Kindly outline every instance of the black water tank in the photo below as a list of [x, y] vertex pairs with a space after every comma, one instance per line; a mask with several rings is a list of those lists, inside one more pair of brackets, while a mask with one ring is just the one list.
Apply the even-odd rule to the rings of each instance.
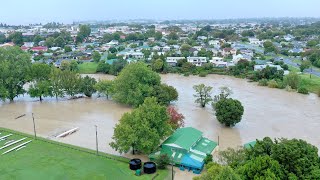
[[144, 173], [148, 174], [152, 174], [156, 172], [156, 164], [153, 162], [146, 162], [145, 161], [144, 166], [143, 170], [144, 168]]
[[129, 163], [130, 169], [133, 170], [141, 169], [141, 160], [139, 159], [131, 159]]

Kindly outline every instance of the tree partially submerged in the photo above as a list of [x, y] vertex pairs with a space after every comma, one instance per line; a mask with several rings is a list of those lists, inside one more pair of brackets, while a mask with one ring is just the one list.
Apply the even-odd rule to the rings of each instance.
[[195, 102], [200, 104], [202, 106], [200, 107], [205, 107], [206, 105], [207, 104], [212, 101], [212, 99], [211, 95], [213, 87], [209, 86], [205, 86], [204, 84], [201, 84], [193, 86], [193, 88], [196, 92], [196, 94], [194, 94], [194, 98], [195, 96], [196, 98]]
[[125, 113], [122, 117], [119, 122], [114, 129], [113, 142], [110, 143], [110, 146], [117, 151], [121, 153], [125, 153], [132, 149], [134, 154], [135, 150], [136, 150], [145, 154], [148, 154], [155, 150], [159, 145], [161, 141], [165, 139], [172, 131], [170, 126], [168, 122], [169, 116], [165, 106], [160, 105], [154, 97], [144, 99], [144, 103], [130, 113]]
[[24, 85], [31, 80], [30, 76], [27, 74], [30, 72], [31, 64], [30, 57], [28, 53], [24, 52], [18, 47], [10, 47], [6, 48], [0, 48], [0, 99], [4, 100], [9, 99], [11, 102], [16, 97], [26, 92], [23, 88]]
[[240, 101], [230, 98], [226, 98], [228, 99], [222, 99], [216, 103], [215, 107], [213, 108], [216, 110], [216, 114], [215, 112], [218, 121], [223, 124], [230, 127], [231, 126], [233, 126], [241, 121], [244, 110], [244, 109]]

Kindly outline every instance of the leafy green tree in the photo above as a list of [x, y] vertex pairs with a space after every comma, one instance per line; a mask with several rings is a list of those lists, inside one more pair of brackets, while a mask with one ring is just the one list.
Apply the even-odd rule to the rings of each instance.
[[113, 81], [107, 80], [101, 80], [97, 82], [94, 86], [94, 87], [96, 90], [97, 91], [102, 94], [106, 95], [106, 96], [108, 100], [110, 93], [111, 95], [112, 89]]
[[311, 40], [309, 41], [308, 41], [306, 45], [308, 46], [306, 47], [315, 47], [318, 43], [319, 42], [315, 40]]
[[268, 156], [259, 156], [259, 157], [249, 160], [242, 166], [237, 170], [239, 175], [240, 174], [242, 179], [268, 179], [279, 180], [283, 179], [284, 175], [282, 171], [282, 169], [278, 161], [274, 160]]
[[155, 85], [160, 85], [160, 76], [155, 72], [154, 72], [143, 63], [138, 62], [136, 63], [132, 63], [128, 65], [123, 69], [119, 75], [114, 81], [114, 91], [112, 95], [114, 100], [118, 102], [130, 105], [137, 107], [144, 102], [145, 97], [150, 97]]
[[52, 97], [52, 89], [51, 84], [49, 80], [49, 77], [52, 69], [49, 65], [42, 63], [35, 63], [33, 64], [32, 64], [30, 72], [30, 77], [33, 81], [33, 83], [30, 87], [28, 91], [29, 95], [32, 97], [39, 97], [40, 101], [44, 100], [41, 98], [43, 97], [48, 97], [48, 96]]
[[215, 108], [217, 120], [221, 123], [227, 126], [234, 126], [235, 124], [240, 122], [244, 111], [244, 109], [240, 101], [230, 98], [226, 98], [228, 99], [222, 99], [216, 103]]
[[60, 36], [58, 36], [58, 37], [54, 39], [54, 42], [55, 46], [59, 47], [64, 48], [65, 44], [66, 43], [64, 38]]
[[165, 84], [161, 84], [159, 85], [155, 85], [152, 92], [151, 91], [151, 96], [157, 97], [158, 102], [163, 105], [168, 105], [171, 104], [169, 103], [178, 99], [178, 93], [176, 89], [172, 86], [170, 86]]
[[207, 163], [213, 162], [213, 158], [212, 154], [207, 154], [205, 159], [204, 160], [204, 164], [209, 164]]
[[156, 32], [155, 33], [155, 39], [158, 41], [162, 39], [162, 33], [158, 31]]
[[67, 95], [73, 97], [78, 93], [80, 92], [80, 83], [81, 83], [79, 74], [78, 74], [74, 72], [69, 70], [64, 70], [66, 71], [62, 71], [62, 77], [61, 75], [62, 80], [61, 83], [61, 87]]
[[122, 117], [119, 122], [115, 127], [114, 131], [113, 140], [110, 144], [110, 146], [121, 153], [128, 152], [132, 147], [133, 153], [136, 150], [145, 154], [148, 154], [155, 150], [159, 145], [161, 141], [165, 139], [171, 132], [171, 128], [168, 122], [169, 116], [166, 111], [166, 107], [158, 104], [156, 98], [153, 97], [145, 99], [144, 103], [130, 113], [125, 113]]
[[69, 46], [65, 46], [64, 49], [65, 52], [68, 53], [66, 52], [71, 52], [72, 50], [73, 49]]
[[278, 53], [278, 50], [276, 46], [270, 41], [266, 41], [263, 43], [264, 49], [264, 53], [272, 52], [277, 53]]
[[88, 38], [91, 33], [91, 28], [87, 25], [80, 25], [79, 28], [79, 33], [78, 31], [76, 39], [77, 43], [81, 43], [87, 38]]
[[170, 163], [170, 159], [168, 155], [166, 154], [161, 154], [163, 155], [159, 155], [156, 159], [157, 168], [162, 169], [166, 169], [167, 165]]
[[36, 35], [33, 39], [34, 45], [37, 46], [40, 44], [38, 43], [44, 39], [40, 36], [40, 35]]
[[55, 96], [57, 100], [59, 98], [57, 97], [62, 97], [64, 96], [63, 85], [62, 86], [63, 78], [62, 80], [63, 76], [63, 72], [60, 69], [54, 68], [51, 70], [51, 72], [49, 76], [52, 89], [52, 93], [54, 97]]
[[30, 54], [23, 52], [20, 48], [16, 47], [9, 47], [7, 48], [0, 48], [0, 99], [4, 100], [8, 98], [11, 102], [16, 97], [20, 95], [25, 93], [23, 86], [32, 79], [29, 76], [29, 72], [31, 67]]
[[171, 33], [167, 35], [167, 38], [170, 40], [178, 40], [179, 38], [178, 34], [175, 32], [171, 32]]
[[94, 51], [92, 56], [94, 61], [94, 62], [98, 63], [100, 61], [101, 57], [100, 53], [96, 51]]
[[244, 148], [227, 148], [226, 150], [220, 151], [219, 150], [218, 159], [219, 163], [227, 165], [233, 168], [236, 168], [243, 164], [246, 160], [247, 159], [246, 152]]
[[122, 71], [124, 67], [128, 64], [126, 60], [122, 59], [120, 59], [113, 61], [113, 62], [110, 68], [109, 74], [116, 75], [118, 75], [120, 71], [121, 72]]
[[2, 44], [6, 42], [6, 36], [4, 34], [0, 33], [0, 44]]
[[207, 103], [208, 104], [211, 100], [212, 101], [211, 95], [213, 87], [209, 86], [205, 86], [204, 84], [201, 84], [193, 86], [193, 88], [196, 92], [196, 94], [194, 94], [194, 97], [196, 97], [195, 103], [198, 103], [202, 106], [200, 107], [205, 107]]
[[164, 63], [162, 59], [156, 59], [158, 60], [154, 60], [151, 65], [152, 69], [157, 72], [162, 72], [163, 71]]
[[101, 72], [106, 74], [110, 73], [111, 65], [107, 63], [104, 61], [100, 61], [98, 64], [96, 72]]
[[233, 169], [227, 166], [228, 167], [224, 167], [219, 174], [214, 180], [241, 180], [240, 176], [235, 172], [234, 171]]
[[289, 74], [284, 77], [284, 83], [289, 86], [293, 89], [297, 89], [299, 85], [301, 80], [300, 76], [296, 73], [294, 72], [290, 72]]
[[302, 61], [302, 62], [299, 68], [301, 69], [299, 70], [303, 73], [304, 70], [310, 68], [312, 65], [310, 61], [306, 60], [307, 61]]
[[79, 89], [81, 93], [82, 93], [88, 97], [91, 97], [93, 93], [97, 92], [96, 91], [96, 89], [94, 87], [96, 83], [97, 83], [95, 79], [88, 76], [83, 77], [85, 78], [80, 78], [80, 89]]
[[18, 46], [22, 46], [24, 42], [23, 39], [22, 33], [20, 32], [15, 32], [11, 34], [10, 34], [8, 38], [10, 40], [16, 45]]
[[215, 108], [215, 104], [222, 99], [226, 99], [227, 98], [232, 94], [233, 94], [232, 89], [228, 87], [224, 86], [223, 86], [219, 88], [220, 92], [220, 94], [219, 95], [215, 95], [213, 99], [212, 107]]
[[46, 39], [45, 44], [48, 48], [50, 48], [54, 46], [54, 41], [56, 40], [52, 37], [50, 37]]
[[300, 179], [304, 179], [315, 169], [319, 169], [319, 162], [318, 149], [314, 146], [310, 144], [303, 140], [291, 139], [293, 140], [281, 139], [279, 143], [276, 140], [276, 144], [272, 147], [272, 151], [271, 158], [279, 162], [279, 164], [283, 167], [284, 171], [287, 176], [291, 173], [298, 177]]
[[53, 96], [52, 91], [52, 89], [50, 81], [46, 80], [42, 81], [39, 81], [34, 84], [32, 84], [29, 88], [28, 93], [30, 96], [31, 97], [39, 97], [40, 102], [41, 101], [44, 99], [41, 97], [51, 97]]
[[219, 175], [222, 171], [224, 167], [221, 165], [214, 162], [210, 162], [204, 166], [207, 171], [201, 174], [201, 176], [194, 177], [193, 180], [215, 180]]

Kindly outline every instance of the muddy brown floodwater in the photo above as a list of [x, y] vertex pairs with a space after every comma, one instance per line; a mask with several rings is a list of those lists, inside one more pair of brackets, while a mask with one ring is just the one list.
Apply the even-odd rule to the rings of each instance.
[[[179, 91], [179, 100], [173, 103], [186, 118], [185, 125], [194, 127], [204, 132], [204, 135], [215, 141], [220, 140], [220, 149], [224, 149], [228, 147], [235, 147], [244, 143], [267, 136], [272, 137], [299, 138], [304, 139], [320, 148], [319, 124], [320, 120], [320, 100], [315, 94], [303, 95], [297, 93], [287, 92], [283, 90], [260, 87], [253, 83], [249, 83], [245, 80], [226, 76], [214, 75], [210, 75], [206, 77], [198, 77], [194, 76], [186, 77], [174, 74], [161, 75], [163, 82], [173, 86]], [[32, 134], [33, 130], [31, 112], [33, 112], [35, 117], [38, 134], [43, 137], [63, 142], [88, 148], [95, 149], [95, 129], [94, 125], [98, 125], [99, 146], [99, 150], [110, 153], [117, 154], [114, 150], [109, 147], [113, 133], [114, 126], [125, 112], [129, 112], [131, 108], [103, 98], [85, 98], [74, 100], [59, 99], [57, 102], [54, 98], [47, 98], [41, 103], [35, 99], [24, 97], [20, 97], [13, 103], [0, 103], [0, 126]], [[242, 102], [245, 111], [241, 122], [232, 128], [226, 128], [219, 124], [213, 114], [211, 105], [203, 109], [194, 103], [194, 95], [193, 85], [203, 83], [214, 87], [214, 94], [218, 94], [218, 87], [225, 86], [231, 87], [234, 93], [231, 97], [238, 99]], [[79, 127], [79, 131], [64, 138], [57, 139], [54, 136], [66, 130], [71, 129], [75, 127]], [[105, 75], [90, 75], [98, 79], [113, 79], [113, 76]], [[15, 117], [27, 113], [26, 116], [16, 120]]]

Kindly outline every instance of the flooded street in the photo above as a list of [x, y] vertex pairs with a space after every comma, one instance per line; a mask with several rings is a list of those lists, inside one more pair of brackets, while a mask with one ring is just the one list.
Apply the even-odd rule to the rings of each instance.
[[[194, 127], [204, 132], [204, 135], [217, 142], [219, 135], [220, 149], [224, 149], [228, 147], [234, 147], [266, 136], [275, 137], [298, 138], [304, 139], [320, 148], [320, 137], [318, 134], [320, 127], [320, 99], [313, 94], [309, 95], [302, 95], [297, 93], [287, 92], [283, 90], [260, 87], [253, 83], [249, 83], [245, 80], [233, 78], [228, 76], [210, 75], [203, 78], [194, 76], [186, 77], [174, 74], [161, 75], [163, 82], [173, 86], [179, 91], [179, 100], [173, 104], [186, 117], [185, 121], [185, 125]], [[20, 97], [13, 103], [0, 103], [0, 126], [32, 134], [33, 130], [31, 112], [34, 113], [38, 134], [43, 137], [92, 149], [95, 149], [95, 129], [94, 125], [98, 125], [99, 146], [99, 150], [110, 153], [117, 154], [114, 150], [109, 147], [113, 133], [113, 128], [121, 117], [123, 113], [131, 111], [130, 107], [121, 105], [104, 98], [85, 98], [74, 100], [59, 99], [57, 102], [54, 98], [47, 98], [41, 103], [35, 99], [31, 99], [27, 96], [24, 97]], [[201, 83], [215, 87], [213, 95], [218, 93], [219, 87], [224, 86], [231, 87], [234, 93], [231, 97], [241, 101], [245, 109], [242, 121], [233, 128], [226, 128], [220, 125], [213, 114], [212, 109], [210, 105], [204, 109], [195, 104], [193, 95], [194, 93], [192, 86]], [[79, 126], [79, 131], [64, 138], [57, 139], [54, 136], [64, 131], [71, 129]], [[90, 75], [99, 79], [113, 79], [113, 76], [103, 75]], [[27, 115], [18, 119], [14, 118], [26, 113]]]

